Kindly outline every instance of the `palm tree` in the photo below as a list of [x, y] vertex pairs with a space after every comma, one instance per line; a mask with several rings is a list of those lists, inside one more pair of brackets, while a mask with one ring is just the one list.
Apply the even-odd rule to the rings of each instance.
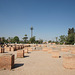
[[33, 32], [31, 31], [33, 31], [33, 27], [30, 28], [31, 32], [31, 38], [33, 36]]
[[24, 38], [23, 36], [23, 40], [25, 41], [26, 44], [28, 38], [26, 33]]
[[8, 42], [10, 42], [10, 39], [12, 38], [8, 37]]
[[4, 44], [5, 40], [5, 37], [2, 37], [1, 39], [1, 43], [2, 41]]
[[1, 41], [1, 36], [0, 38], [0, 43]]

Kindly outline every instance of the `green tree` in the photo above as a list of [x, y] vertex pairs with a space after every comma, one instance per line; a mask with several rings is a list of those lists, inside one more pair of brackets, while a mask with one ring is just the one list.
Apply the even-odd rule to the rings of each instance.
[[31, 42], [29, 43], [35, 43], [35, 36], [34, 36], [32, 37], [31, 37], [29, 41]]
[[12, 38], [11, 36], [10, 41], [11, 43], [15, 43], [13, 36]]
[[53, 41], [49, 40], [48, 43], [51, 43]]
[[[17, 36], [14, 37], [14, 42], [18, 42], [17, 43], [19, 42], [19, 37]], [[12, 38], [12, 40], [13, 40], [13, 39]]]
[[40, 38], [39, 43], [42, 44], [43, 42], [42, 38], [41, 40]]
[[23, 36], [24, 43], [25, 42], [26, 43], [28, 38], [26, 33], [24, 38]]
[[59, 40], [60, 42], [60, 44], [66, 43], [67, 37], [68, 36], [62, 35], [61, 35]]
[[40, 40], [36, 40], [35, 43], [38, 44], [42, 44], [43, 42], [43, 40], [41, 38]]
[[68, 35], [74, 33], [74, 28], [69, 28], [68, 31]]
[[38, 44], [39, 44], [39, 40], [36, 40], [35, 43]]
[[68, 35], [67, 44], [74, 44], [74, 33], [72, 33]]
[[0, 43], [1, 41], [1, 36], [0, 38]]
[[1, 42], [4, 43], [5, 41], [5, 37], [1, 37]]
[[7, 39], [10, 44], [10, 39], [12, 38], [8, 37], [8, 39]]
[[74, 44], [75, 35], [74, 28], [70, 28], [69, 27], [68, 32], [67, 44]]

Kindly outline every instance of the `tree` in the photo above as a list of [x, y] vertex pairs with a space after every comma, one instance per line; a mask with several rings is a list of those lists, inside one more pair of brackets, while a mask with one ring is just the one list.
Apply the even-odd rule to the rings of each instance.
[[0, 43], [1, 41], [1, 36], [0, 38]]
[[62, 44], [66, 42], [67, 38], [67, 36], [63, 35], [61, 35], [59, 40], [60, 42], [60, 44]]
[[13, 36], [12, 38], [11, 36], [10, 41], [11, 43], [15, 43]]
[[75, 43], [75, 32], [74, 34], [74, 45]]
[[5, 41], [5, 37], [1, 37], [1, 42], [4, 43]]
[[74, 44], [74, 33], [72, 33], [68, 35], [67, 44]]
[[68, 35], [74, 33], [74, 28], [69, 28], [68, 31]]
[[28, 38], [26, 33], [24, 38], [23, 36], [24, 43], [25, 42], [26, 43]]
[[74, 28], [70, 28], [69, 27], [68, 32], [67, 44], [74, 44], [75, 35]]
[[17, 36], [14, 37], [14, 42], [18, 42], [17, 43], [19, 42], [19, 37]]
[[43, 42], [42, 38], [41, 40], [40, 38], [39, 43], [42, 44]]
[[8, 37], [8, 39], [7, 39], [10, 44], [10, 39], [12, 38]]
[[30, 38], [30, 43], [35, 43], [35, 36], [34, 36]]
[[38, 44], [39, 44], [39, 40], [36, 40], [35, 43]]
[[42, 44], [43, 42], [43, 40], [41, 39], [37, 40], [34, 42], [37, 44]]
[[51, 43], [53, 41], [49, 40], [48, 43]]

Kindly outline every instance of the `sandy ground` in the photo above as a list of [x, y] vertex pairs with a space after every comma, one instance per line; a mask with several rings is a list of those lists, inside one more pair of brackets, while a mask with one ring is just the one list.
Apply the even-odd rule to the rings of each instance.
[[[25, 57], [23, 58], [16, 58], [15, 56], [16, 61], [15, 59], [15, 66], [14, 64], [15, 67], [11, 70], [0, 70], [0, 75], [75, 75], [75, 68], [74, 70], [66, 69], [63, 67], [62, 62], [62, 57], [60, 58], [52, 58], [50, 53], [49, 55], [47, 52], [39, 51], [34, 51], [28, 54], [25, 54]], [[14, 54], [18, 53], [16, 52], [16, 51], [12, 53]]]

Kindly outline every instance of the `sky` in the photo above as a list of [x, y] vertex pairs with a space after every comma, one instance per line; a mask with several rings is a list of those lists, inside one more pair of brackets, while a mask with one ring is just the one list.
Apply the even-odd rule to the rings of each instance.
[[47, 40], [47, 41], [50, 40], [55, 40], [55, 37], [59, 37], [61, 35], [67, 35], [68, 31], [68, 28], [72, 28], [73, 26], [75, 29], [75, 0], [0, 0], [0, 37], [7, 37], [5, 38], [17, 36], [21, 39], [23, 38], [26, 33], [29, 39], [31, 36], [31, 34], [30, 27], [33, 26], [33, 36], [36, 36], [36, 40], [40, 39]]

